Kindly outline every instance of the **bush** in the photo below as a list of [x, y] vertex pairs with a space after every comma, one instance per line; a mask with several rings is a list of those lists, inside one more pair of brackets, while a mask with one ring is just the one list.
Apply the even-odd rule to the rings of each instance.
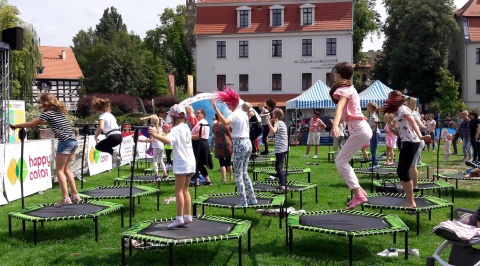
[[138, 111], [138, 102], [136, 98], [132, 96], [125, 94], [91, 94], [83, 97], [79, 99], [77, 107], [77, 115], [81, 117], [86, 117], [90, 115], [94, 114], [91, 108], [91, 103], [94, 97], [106, 98], [110, 99], [111, 103], [111, 112], [114, 116], [129, 113], [133, 113]]

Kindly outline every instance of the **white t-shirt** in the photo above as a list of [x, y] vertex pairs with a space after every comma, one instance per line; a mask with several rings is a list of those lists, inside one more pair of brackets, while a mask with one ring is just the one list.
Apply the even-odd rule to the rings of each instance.
[[249, 119], [247, 114], [244, 110], [236, 109], [235, 111], [231, 113], [228, 117], [231, 121], [230, 127], [232, 128], [232, 138], [238, 137], [243, 138], [249, 138]]
[[187, 124], [183, 123], [173, 127], [170, 132], [166, 137], [170, 139], [170, 142], [173, 148], [173, 172], [180, 175], [185, 174], [191, 174], [195, 173], [196, 165], [195, 157], [193, 151], [192, 145], [191, 134], [190, 130]]
[[398, 117], [397, 115], [396, 119], [398, 123], [399, 134], [402, 141], [403, 142], [420, 142], [420, 140], [416, 133], [413, 130], [410, 124], [405, 118], [406, 115], [410, 115], [413, 118], [412, 112], [407, 106], [403, 105], [397, 111]]
[[103, 132], [105, 134], [109, 133], [109, 135], [112, 134], [122, 134], [120, 133], [122, 132], [118, 131], [108, 133], [114, 129], [118, 129], [119, 130], [119, 127], [116, 121], [116, 119], [111, 113], [107, 112], [104, 112], [106, 113], [102, 113], [99, 117], [99, 120], [103, 120], [104, 121], [104, 125]]
[[[156, 148], [164, 149], [164, 145], [163, 142], [162, 142], [155, 138], [152, 138], [151, 145], [151, 147], [155, 149]], [[163, 134], [161, 133], [163, 132], [158, 132], [156, 127], [153, 127], [153, 131], [156, 133]], [[161, 129], [159, 130], [161, 131]]]

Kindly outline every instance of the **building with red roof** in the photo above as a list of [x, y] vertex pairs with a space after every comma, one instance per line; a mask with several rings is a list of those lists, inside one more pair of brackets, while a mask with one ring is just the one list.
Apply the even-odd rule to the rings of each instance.
[[476, 108], [480, 108], [480, 1], [476, 0], [469, 0], [465, 5], [456, 12], [454, 16], [460, 28], [459, 32], [455, 37], [450, 50], [450, 60], [454, 61], [460, 71], [461, 77], [461, 98], [469, 107]]
[[81, 78], [83, 78], [82, 72], [71, 48], [67, 47], [37, 46], [42, 56], [42, 65], [37, 67], [36, 84], [33, 89], [33, 96], [36, 101], [37, 95], [42, 92], [48, 92], [54, 94], [58, 100], [64, 103], [69, 110], [74, 111], [76, 110], [79, 97], [78, 92], [81, 86]]
[[[279, 106], [285, 106], [285, 101], [298, 96], [318, 80], [330, 84], [330, 71], [336, 63], [344, 61], [352, 62], [353, 56], [353, 0], [314, 0], [310, 1], [272, 0], [200, 0], [195, 3], [196, 23], [194, 33], [196, 37], [196, 53], [197, 91], [204, 91], [208, 92], [230, 86], [241, 94], [242, 99], [255, 105], [269, 98], [277, 99]], [[193, 0], [187, 0], [187, 6]]]

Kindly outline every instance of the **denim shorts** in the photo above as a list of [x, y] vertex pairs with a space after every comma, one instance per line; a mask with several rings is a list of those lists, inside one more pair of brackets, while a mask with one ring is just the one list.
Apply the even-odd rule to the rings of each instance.
[[57, 154], [70, 154], [76, 150], [78, 146], [77, 141], [77, 140], [70, 139], [70, 140], [63, 141], [59, 141], [58, 143], [57, 150]]

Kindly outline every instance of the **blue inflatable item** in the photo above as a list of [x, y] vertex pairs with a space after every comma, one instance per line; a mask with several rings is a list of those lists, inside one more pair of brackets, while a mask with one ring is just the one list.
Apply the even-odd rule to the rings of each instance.
[[148, 129], [144, 128], [142, 128], [141, 130], [140, 128], [140, 133], [147, 138], [150, 138], [150, 132], [149, 134]]

